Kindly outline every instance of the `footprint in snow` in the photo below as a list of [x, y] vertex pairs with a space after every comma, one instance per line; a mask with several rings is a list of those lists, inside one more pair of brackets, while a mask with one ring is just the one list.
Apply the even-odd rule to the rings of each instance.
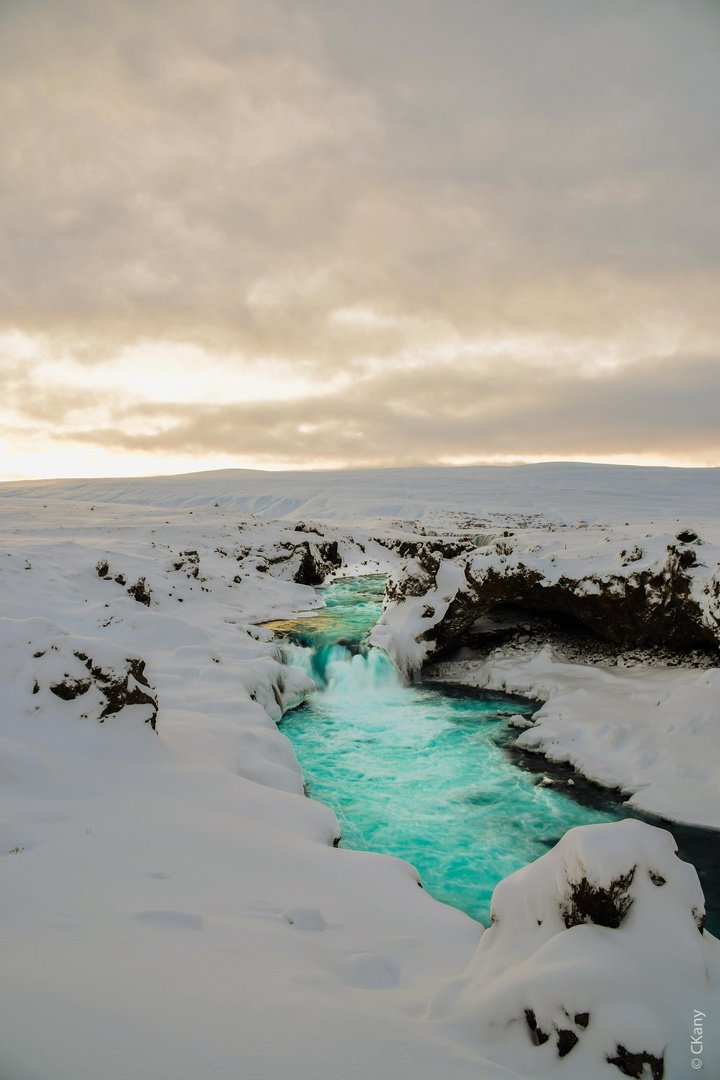
[[312, 931], [321, 931], [326, 929], [327, 925], [322, 913], [317, 908], [310, 908], [294, 907], [285, 909], [281, 915], [284, 920], [296, 929]]
[[371, 952], [339, 953], [327, 962], [327, 969], [345, 985], [361, 989], [373, 989], [382, 990], [396, 988], [399, 982], [399, 972], [395, 965], [379, 954]]
[[204, 925], [204, 921], [201, 915], [179, 911], [167, 910], [146, 910], [138, 913], [134, 916], [134, 920], [141, 923], [175, 929], [201, 929]]

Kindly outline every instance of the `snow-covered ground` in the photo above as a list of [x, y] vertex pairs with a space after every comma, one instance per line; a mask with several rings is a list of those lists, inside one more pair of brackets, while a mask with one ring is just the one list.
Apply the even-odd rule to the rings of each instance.
[[[83, 493], [71, 483], [0, 487], [0, 678], [0, 864], [3, 977], [0, 995], [0, 1077], [4, 1080], [282, 1080], [367, 1080], [618, 1078], [624, 1061], [665, 1054], [669, 1080], [683, 1076], [685, 1009], [717, 1016], [718, 942], [697, 927], [701, 902], [696, 877], [649, 828], [624, 838], [613, 824], [599, 842], [574, 839], [564, 851], [508, 880], [498, 901], [499, 923], [481, 940], [482, 927], [418, 889], [415, 870], [397, 859], [333, 848], [338, 826], [333, 812], [303, 796], [301, 771], [277, 720], [311, 688], [306, 678], [279, 664], [277, 646], [258, 624], [318, 605], [314, 589], [293, 580], [341, 556], [345, 573], [391, 568], [399, 558], [358, 526], [295, 530], [298, 517], [310, 518], [307, 492], [298, 487], [302, 510], [282, 524], [248, 514], [222, 495], [223, 477], [208, 480], [96, 481]], [[547, 716], [522, 738], [559, 724], [554, 700], [584, 693], [626, 710], [625, 677], [638, 689], [625, 726], [634, 778], [645, 767], [634, 730], [652, 708], [669, 729], [671, 709], [712, 691], [713, 670], [652, 672], [670, 693], [658, 707], [640, 669], [612, 672], [618, 686], [541, 654], [531, 678], [548, 692]], [[563, 915], [569, 898], [609, 889], [636, 866], [630, 906], [616, 927], [582, 912], [577, 924]], [[354, 502], [357, 517], [380, 519], [388, 508], [381, 476], [375, 503], [368, 484], [356, 501], [347, 476], [333, 515]], [[443, 518], [442, 500], [407, 491], [390, 516]], [[521, 660], [494, 658], [487, 680], [520, 679]], [[664, 768], [675, 749], [654, 729], [654, 747]], [[470, 529], [478, 507], [459, 504], [454, 523]], [[559, 1008], [570, 1010], [575, 1041], [559, 1034]], [[706, 1076], [720, 1059], [706, 1032]], [[591, 717], [586, 709], [579, 730], [589, 755]], [[596, 990], [580, 977], [579, 969], [599, 972]], [[551, 1002], [541, 992], [548, 972], [555, 972]], [[704, 737], [710, 755], [713, 721], [708, 713]], [[538, 1040], [543, 1025], [557, 1033], [547, 1043]], [[662, 887], [644, 880], [651, 871], [664, 879]], [[616, 995], [608, 1012], [597, 995]], [[531, 510], [526, 494], [514, 503]], [[603, 738], [614, 738], [606, 717]]]

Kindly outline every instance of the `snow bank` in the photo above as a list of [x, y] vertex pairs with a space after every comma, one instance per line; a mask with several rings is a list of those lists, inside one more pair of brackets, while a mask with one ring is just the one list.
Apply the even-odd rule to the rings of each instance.
[[[491, 928], [484, 934], [466, 974], [451, 980], [435, 995], [427, 1015], [449, 1035], [500, 1059], [520, 1075], [538, 1079], [564, 1077], [611, 1080], [622, 1076], [677, 1079], [691, 1074], [691, 1058], [698, 1058], [706, 1077], [720, 1072], [720, 1033], [714, 1023], [720, 1004], [720, 942], [704, 931], [703, 895], [693, 867], [678, 860], [672, 835], [632, 819], [617, 823], [585, 826], [570, 830], [550, 853], [502, 881], [493, 895]], [[690, 1045], [697, 1023], [704, 1033], [692, 1054]]]

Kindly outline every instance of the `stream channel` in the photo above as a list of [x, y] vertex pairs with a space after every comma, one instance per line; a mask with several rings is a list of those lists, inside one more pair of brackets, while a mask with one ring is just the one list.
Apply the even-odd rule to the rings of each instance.
[[[512, 714], [532, 714], [541, 703], [516, 696], [430, 682], [405, 686], [385, 652], [362, 644], [381, 614], [385, 576], [343, 578], [318, 590], [327, 605], [316, 614], [267, 624], [283, 638], [284, 659], [313, 678], [319, 688], [303, 705], [285, 715], [280, 728], [290, 739], [303, 772], [308, 795], [333, 808], [340, 824], [343, 847], [398, 856], [415, 866], [428, 893], [488, 925], [492, 890], [502, 878], [547, 852], [570, 827], [634, 816], [663, 827], [664, 823], [626, 809], [620, 796], [585, 780], [571, 769], [513, 747], [518, 731], [507, 722]], [[695, 864], [705, 891], [709, 930], [720, 935], [720, 838], [717, 832], [667, 824], [678, 842], [680, 857]]]

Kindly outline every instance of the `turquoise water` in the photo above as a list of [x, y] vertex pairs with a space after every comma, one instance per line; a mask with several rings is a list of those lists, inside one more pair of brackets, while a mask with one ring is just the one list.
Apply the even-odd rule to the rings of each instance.
[[519, 768], [503, 745], [513, 741], [508, 714], [533, 712], [538, 703], [498, 693], [449, 693], [434, 685], [404, 686], [384, 652], [360, 646], [381, 613], [384, 577], [343, 579], [321, 591], [328, 605], [317, 617], [270, 625], [286, 634], [286, 659], [311, 674], [320, 687], [304, 706], [286, 715], [281, 727], [291, 740], [304, 773], [308, 795], [334, 808], [342, 831], [341, 846], [399, 856], [415, 866], [428, 893], [487, 924], [492, 890], [503, 877], [547, 852], [571, 826], [621, 819], [627, 812], [611, 799], [597, 799], [597, 805], [584, 805], [568, 794], [567, 777], [556, 776], [553, 786], [542, 785], [543, 775]]

